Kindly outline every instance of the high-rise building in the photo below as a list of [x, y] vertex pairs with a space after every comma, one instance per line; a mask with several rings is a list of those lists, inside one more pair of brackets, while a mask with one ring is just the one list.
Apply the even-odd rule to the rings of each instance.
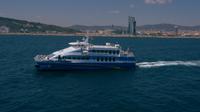
[[178, 26], [174, 26], [175, 30], [175, 34], [177, 37], [179, 33], [178, 29], [179, 31]]
[[136, 21], [135, 17], [133, 17], [129, 16], [128, 21], [128, 34], [132, 35], [136, 35]]

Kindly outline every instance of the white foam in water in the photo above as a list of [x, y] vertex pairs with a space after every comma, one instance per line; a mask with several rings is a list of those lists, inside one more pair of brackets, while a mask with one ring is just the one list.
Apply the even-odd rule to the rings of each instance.
[[191, 66], [200, 67], [200, 60], [196, 60], [198, 61], [164, 61], [150, 62], [145, 62], [137, 63], [137, 66], [141, 68], [153, 68], [157, 67], [172, 66]]

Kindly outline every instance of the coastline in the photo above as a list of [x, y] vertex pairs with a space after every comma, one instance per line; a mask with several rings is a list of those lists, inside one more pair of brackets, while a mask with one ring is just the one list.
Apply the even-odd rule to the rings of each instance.
[[56, 33], [54, 34], [38, 33], [0, 33], [0, 36], [4, 36], [9, 35], [13, 36], [14, 35], [21, 36], [25, 35], [30, 36], [83, 36], [87, 35], [91, 37], [106, 37], [121, 38], [196, 38], [200, 39], [200, 36], [163, 36], [147, 35], [121, 35], [115, 34], [109, 35], [93, 34], [60, 34]]

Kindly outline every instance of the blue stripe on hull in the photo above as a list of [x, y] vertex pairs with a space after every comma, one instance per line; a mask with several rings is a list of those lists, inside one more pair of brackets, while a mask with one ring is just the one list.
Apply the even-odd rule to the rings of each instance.
[[135, 63], [70, 63], [54, 62], [38, 62], [36, 66], [38, 68], [36, 69], [43, 70], [90, 70], [105, 69], [131, 69], [135, 67]]

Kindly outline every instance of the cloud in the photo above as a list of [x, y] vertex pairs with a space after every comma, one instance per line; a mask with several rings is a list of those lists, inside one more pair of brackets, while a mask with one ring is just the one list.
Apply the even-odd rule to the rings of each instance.
[[148, 4], [167, 4], [172, 2], [174, 0], [145, 0], [145, 3]]
[[120, 14], [120, 11], [118, 10], [112, 10], [107, 13], [114, 14]]

